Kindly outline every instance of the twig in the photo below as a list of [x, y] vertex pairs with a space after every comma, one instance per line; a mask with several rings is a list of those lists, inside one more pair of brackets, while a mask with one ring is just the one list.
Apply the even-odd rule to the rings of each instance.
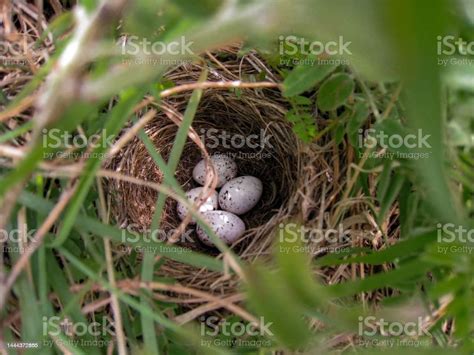
[[254, 82], [256, 83], [242, 82], [237, 80], [228, 82], [223, 81], [215, 82], [211, 82], [193, 83], [185, 84], [165, 90], [161, 92], [160, 97], [164, 98], [184, 91], [188, 91], [196, 89], [202, 89], [215, 88], [219, 89], [238, 88], [282, 88], [281, 84], [269, 82]]
[[109, 158], [115, 155], [131, 140], [135, 137], [140, 130], [142, 128], [150, 121], [156, 116], [156, 110], [150, 110], [137, 122], [120, 137], [114, 144], [111, 148], [108, 154], [108, 158]]
[[12, 117], [17, 115], [32, 106], [36, 99], [37, 98], [35, 94], [26, 97], [22, 99], [19, 103], [7, 110], [0, 113], [0, 122], [2, 122]]
[[[174, 320], [176, 323], [181, 325], [189, 322], [203, 314], [222, 307], [222, 305], [218, 302], [214, 301], [207, 303], [193, 309], [174, 318]], [[243, 301], [245, 298], [245, 294], [236, 294], [225, 298], [221, 301], [232, 303]]]
[[[125, 279], [117, 282], [117, 286], [124, 292], [130, 293], [135, 292], [140, 289], [145, 289], [154, 291], [158, 290], [162, 291], [173, 292], [181, 294], [186, 294], [197, 297], [212, 303], [228, 310], [248, 321], [258, 326], [258, 322], [257, 318], [242, 308], [232, 303], [245, 299], [245, 295], [242, 294], [238, 295], [234, 295], [235, 299], [231, 296], [223, 299], [203, 291], [183, 286], [179, 284], [166, 284], [158, 282], [144, 282], [134, 279]], [[84, 286], [81, 284], [77, 285], [73, 285], [70, 289], [74, 292], [79, 292]], [[90, 290], [98, 291], [102, 291], [103, 287], [99, 284], [93, 284]]]
[[[120, 355], [127, 355], [125, 336], [123, 330], [122, 320], [120, 306], [118, 299], [115, 293], [110, 294], [113, 316], [115, 323], [115, 329], [118, 346], [118, 351]], [[106, 258], [108, 280], [112, 288], [116, 290], [116, 283], [113, 264], [113, 260], [110, 242], [110, 238], [105, 238], [103, 239]], [[100, 205], [99, 210], [101, 218], [105, 224], [109, 222], [108, 215], [106, 211], [106, 204], [101, 179], [96, 179], [98, 188]]]

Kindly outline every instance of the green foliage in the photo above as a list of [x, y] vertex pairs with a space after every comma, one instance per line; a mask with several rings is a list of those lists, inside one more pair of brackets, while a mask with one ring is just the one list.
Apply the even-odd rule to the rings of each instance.
[[318, 129], [316, 124], [315, 115], [315, 109], [312, 100], [300, 94], [311, 90], [329, 74], [335, 70], [336, 66], [321, 64], [315, 64], [316, 58], [307, 58], [302, 64], [298, 65], [285, 77], [283, 93], [288, 99], [292, 106], [286, 115], [287, 120], [293, 124], [293, 129], [296, 135], [304, 142], [309, 143], [316, 137]]
[[325, 111], [329, 111], [334, 110], [339, 107], [346, 103], [350, 96], [353, 92], [355, 85], [353, 79], [348, 75], [344, 73], [337, 73], [328, 78], [321, 86], [318, 92], [317, 99], [317, 104], [320, 110]]
[[316, 136], [317, 132], [316, 122], [315, 121], [313, 112], [314, 112], [313, 104], [312, 100], [303, 96], [296, 96], [289, 99], [292, 104], [293, 108], [289, 110], [286, 114], [286, 119], [293, 124], [293, 129], [300, 139], [301, 139], [305, 142], [310, 142]]
[[296, 66], [288, 75], [285, 79], [284, 84], [284, 90], [283, 92], [286, 97], [292, 97], [312, 89], [337, 67], [331, 65], [317, 64], [307, 64], [305, 61], [304, 64]]

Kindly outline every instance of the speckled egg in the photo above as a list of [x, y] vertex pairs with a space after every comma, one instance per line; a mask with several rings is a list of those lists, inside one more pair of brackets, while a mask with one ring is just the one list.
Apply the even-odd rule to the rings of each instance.
[[[217, 192], [213, 190], [211, 194], [204, 203], [200, 206], [199, 211], [202, 213], [210, 211], [216, 210], [218, 206], [218, 196]], [[187, 199], [192, 203], [197, 203], [200, 196], [203, 192], [204, 188], [200, 187], [189, 190], [185, 195]], [[178, 203], [177, 208], [178, 217], [182, 220], [185, 218], [188, 213], [188, 209], [183, 203]], [[196, 224], [194, 217], [190, 223], [191, 224]], [[209, 194], [209, 192], [206, 193]]]
[[[237, 174], [237, 165], [233, 159], [226, 155], [222, 154], [213, 154], [210, 158], [213, 165], [217, 174], [218, 180], [217, 187], [221, 187], [228, 181], [234, 178]], [[204, 185], [206, 176], [206, 171], [210, 171], [210, 167], [206, 168], [206, 161], [203, 159], [196, 165], [193, 171], [193, 177], [195, 181], [201, 185]]]
[[251, 176], [242, 176], [231, 180], [223, 186], [219, 193], [219, 205], [224, 210], [239, 215], [243, 214], [249, 211], [257, 204], [261, 197], [263, 189], [262, 182], [258, 178]]
[[[245, 233], [245, 223], [237, 216], [229, 212], [217, 210], [203, 213], [203, 216], [217, 236], [227, 244], [230, 245], [239, 239]], [[206, 232], [198, 225], [196, 230], [199, 238], [203, 243], [209, 246], [215, 246]]]

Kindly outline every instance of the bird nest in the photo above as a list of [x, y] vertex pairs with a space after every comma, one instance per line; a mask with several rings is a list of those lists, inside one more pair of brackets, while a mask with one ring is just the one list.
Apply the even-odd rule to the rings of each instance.
[[[354, 160], [354, 152], [348, 143], [336, 144], [329, 134], [322, 135], [315, 143], [304, 144], [297, 138], [285, 116], [289, 106], [278, 88], [232, 88], [212, 87], [204, 90], [179, 162], [174, 176], [185, 191], [198, 186], [192, 179], [193, 167], [207, 154], [222, 153], [232, 156], [238, 165], [239, 175], [257, 176], [263, 182], [263, 195], [257, 206], [241, 217], [247, 228], [245, 234], [230, 247], [243, 260], [250, 263], [269, 258], [282, 226], [294, 219], [303, 222], [306, 228], [333, 229], [344, 228], [349, 239], [332, 243], [329, 250], [327, 240], [309, 241], [307, 245], [316, 257], [341, 248], [355, 246], [380, 247], [381, 233], [370, 213], [370, 199], [363, 196], [343, 197], [347, 183], [348, 167]], [[277, 82], [281, 79], [254, 53], [238, 55], [238, 48], [228, 48], [219, 51], [201, 63], [186, 63], [166, 74], [166, 78], [177, 86], [198, 82], [204, 66], [209, 70], [208, 81], [226, 83], [237, 80], [247, 81], [265, 75], [267, 80]], [[120, 227], [142, 232], [149, 231], [156, 204], [157, 191], [148, 187], [117, 180], [110, 180], [106, 189], [112, 196], [114, 216]], [[159, 275], [172, 278], [183, 285], [207, 292], [220, 297], [235, 294], [239, 286], [239, 276], [196, 267], [167, 258], [157, 271]], [[161, 107], [159, 112], [143, 129], [164, 159], [168, 161], [182, 117], [189, 102], [191, 91], [186, 91], [157, 103]], [[136, 137], [110, 161], [108, 168], [149, 182], [162, 183], [163, 175], [141, 140]], [[176, 201], [168, 197], [161, 217], [160, 230], [164, 236], [171, 236], [181, 223], [176, 212]], [[218, 258], [223, 258], [219, 250], [202, 244], [197, 237], [193, 226], [187, 226], [186, 237], [176, 240], [180, 246]], [[332, 283], [353, 277], [353, 270], [346, 266], [323, 269], [323, 279]], [[327, 119], [318, 115], [315, 108], [314, 115], [316, 123], [321, 131], [328, 127]], [[399, 230], [389, 224], [390, 238], [395, 238]], [[395, 208], [389, 215], [396, 213]]]

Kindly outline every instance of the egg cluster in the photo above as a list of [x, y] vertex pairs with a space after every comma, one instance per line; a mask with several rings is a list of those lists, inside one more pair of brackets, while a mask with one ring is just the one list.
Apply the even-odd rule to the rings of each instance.
[[[239, 216], [248, 212], [257, 204], [262, 195], [263, 188], [262, 183], [258, 178], [251, 176], [244, 176], [236, 177], [238, 172], [237, 165], [233, 159], [223, 154], [214, 154], [210, 158], [218, 178], [217, 188], [221, 188], [219, 192], [213, 190], [205, 202], [200, 206], [199, 211], [217, 236], [227, 244], [231, 244], [240, 238], [245, 232], [245, 224]], [[211, 167], [206, 165], [205, 160], [201, 160], [195, 167], [193, 171], [193, 178], [199, 185], [204, 185], [206, 176], [210, 171]], [[191, 204], [197, 202], [199, 197], [202, 193], [203, 187], [199, 187], [190, 190], [186, 193], [186, 197]], [[209, 247], [214, 245], [205, 231], [198, 225], [196, 231], [200, 240]], [[182, 221], [188, 213], [188, 209], [182, 203], [178, 203], [177, 210], [178, 216]], [[193, 219], [189, 224], [194, 224], [197, 222]]]

